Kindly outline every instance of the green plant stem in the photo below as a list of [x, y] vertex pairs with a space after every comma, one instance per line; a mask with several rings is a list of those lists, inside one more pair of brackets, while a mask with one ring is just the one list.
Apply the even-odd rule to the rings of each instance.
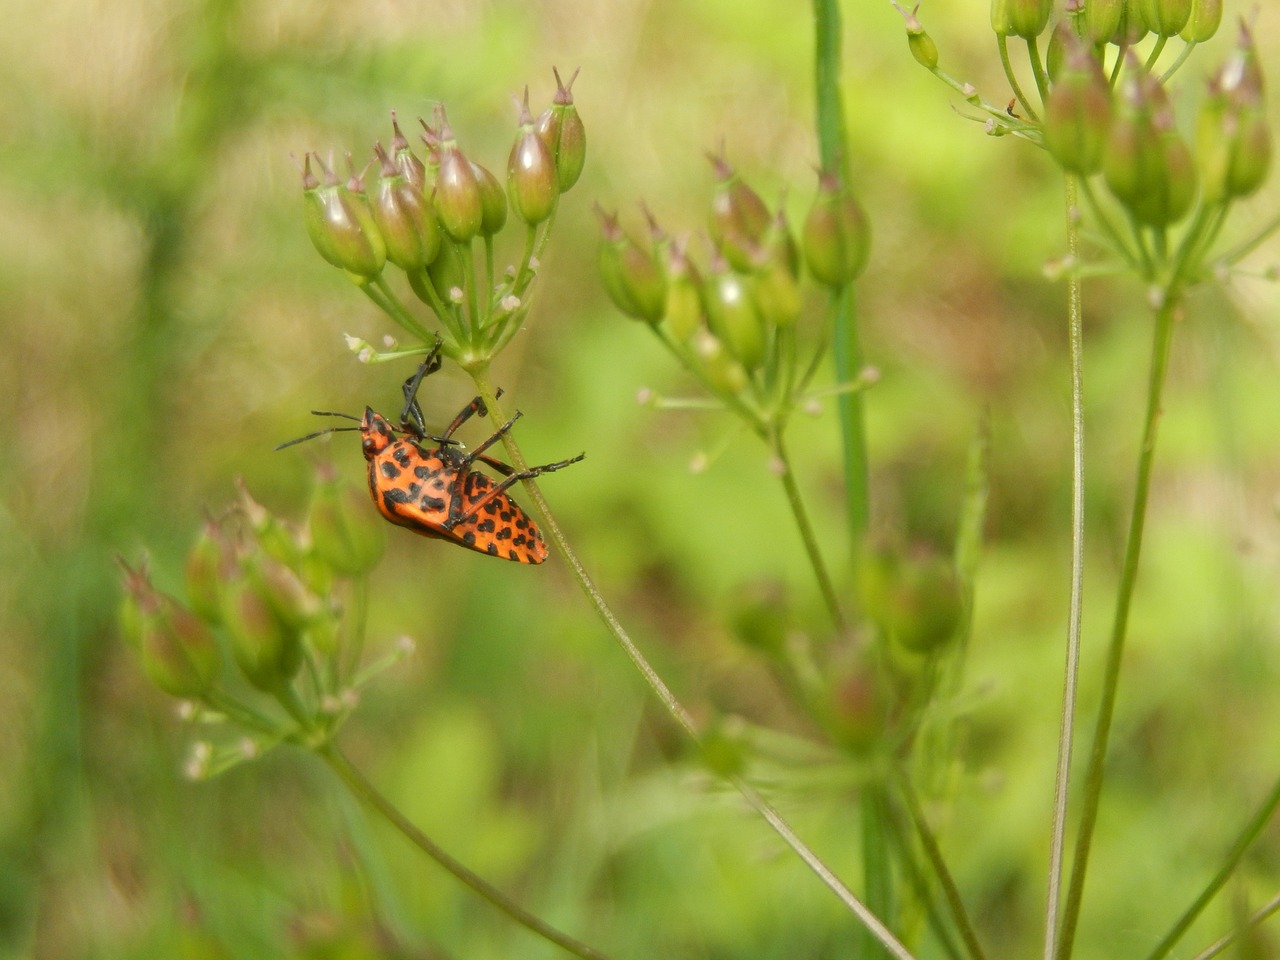
[[360, 283], [359, 287], [371, 300], [391, 318], [406, 330], [424, 341], [430, 341], [431, 335], [423, 326], [407, 309], [387, 284], [384, 276], [380, 275], [375, 280]]
[[518, 905], [504, 894], [451, 856], [403, 815], [391, 802], [378, 791], [335, 745], [329, 743], [318, 750], [319, 755], [358, 798], [379, 813], [412, 843], [460, 882], [519, 924], [583, 960], [609, 960], [606, 954], [558, 930]]
[[[1044, 960], [1053, 960], [1056, 951], [1064, 856], [1067, 805], [1075, 721], [1083, 600], [1084, 534], [1084, 471], [1082, 281], [1077, 271], [1071, 271], [1068, 280], [1068, 328], [1072, 414], [1071, 559], [1069, 616], [1067, 633], [1051, 836], [1044, 949]], [[1068, 173], [1064, 180], [1068, 253], [1074, 261], [1079, 258], [1079, 220], [1075, 215], [1078, 199], [1078, 179]]]
[[[594, 610], [671, 716], [697, 746], [701, 741], [696, 723], [633, 641], [596, 586], [565, 536], [535, 480], [524, 480], [524, 488], [541, 516], [543, 531], [555, 545]], [[752, 808], [860, 921], [864, 924], [897, 960], [914, 960], [912, 954], [803, 841], [770, 803], [762, 797], [746, 779], [738, 775], [725, 777]], [[474, 363], [467, 368], [496, 428], [507, 422], [484, 363]], [[509, 430], [501, 439], [512, 466], [517, 470], [527, 470], [527, 462]]]
[[1060, 960], [1071, 957], [1078, 923], [1089, 857], [1100, 804], [1109, 739], [1114, 713], [1131, 603], [1135, 586], [1145, 523], [1163, 390], [1166, 377], [1174, 322], [1180, 303], [1180, 291], [1171, 287], [1155, 318], [1144, 428], [1138, 461], [1132, 508], [1111, 636], [1108, 648], [1100, 702], [1085, 780], [1081, 821], [1076, 841], [1059, 942], [1054, 956]]
[[1241, 925], [1224, 936], [1197, 955], [1191, 960], [1210, 960], [1219, 955], [1241, 935], [1261, 923], [1280, 910], [1280, 894], [1278, 894], [1256, 911]]
[[768, 441], [780, 470], [780, 477], [796, 525], [802, 540], [821, 593], [837, 631], [841, 634], [847, 634], [848, 629], [834, 585], [822, 555], [815, 531], [804, 504], [801, 492], [795, 478], [794, 470], [784, 438], [782, 425], [775, 423]]
[[1177, 920], [1167, 934], [1147, 956], [1146, 960], [1160, 960], [1168, 954], [1230, 877], [1247, 851], [1257, 839], [1280, 807], [1280, 778], [1273, 784], [1270, 792], [1243, 828], [1228, 852], [1221, 867], [1199, 895]]
[[953, 920], [970, 956], [976, 960], [985, 960], [985, 955], [963, 903], [959, 889], [946, 864], [935, 836], [930, 828], [914, 789], [905, 772], [899, 768], [895, 770], [895, 780], [922, 847], [942, 888]]
[[1024, 94], [1014, 72], [1008, 51], [1007, 38], [1003, 35], [996, 35], [999, 56], [1004, 72], [1016, 99], [1027, 115], [1027, 119], [1033, 122], [1038, 121], [1038, 115]]
[[[861, 847], [866, 901], [869, 908], [880, 916], [890, 916], [893, 909], [894, 890], [890, 849], [891, 827], [888, 821], [888, 799], [885, 785], [877, 778], [866, 783], [859, 798], [862, 839]], [[863, 942], [857, 956], [878, 958], [884, 955], [871, 941], [871, 933], [864, 928], [861, 932]]]
[[[839, 0], [814, 0], [815, 28], [815, 93], [818, 146], [823, 169], [840, 172], [843, 182], [849, 183], [849, 163], [840, 80], [842, 27]], [[839, 410], [845, 465], [845, 483], [851, 546], [854, 555], [868, 530], [870, 511], [869, 485], [863, 401], [859, 392], [840, 396]], [[834, 316], [833, 349], [838, 382], [846, 383], [861, 373], [864, 364], [857, 330], [852, 288], [846, 286], [833, 295], [831, 310]]]

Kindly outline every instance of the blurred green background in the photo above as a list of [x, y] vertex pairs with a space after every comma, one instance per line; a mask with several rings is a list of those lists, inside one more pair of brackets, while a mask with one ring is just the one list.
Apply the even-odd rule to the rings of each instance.
[[[389, 135], [389, 109], [410, 120], [442, 100], [467, 152], [500, 171], [513, 133], [512, 94], [529, 82], [536, 111], [552, 94], [551, 67], [583, 69], [574, 91], [590, 137], [587, 173], [565, 200], [530, 324], [501, 360], [497, 378], [523, 411], [521, 446], [537, 463], [587, 451], [588, 460], [543, 485], [584, 559], [635, 635], [701, 719], [727, 712], [804, 739], [811, 732], [724, 626], [734, 591], [761, 576], [785, 582], [803, 622], [819, 622], [817, 600], [764, 450], [722, 418], [639, 409], [636, 389], [689, 390], [651, 336], [610, 308], [595, 279], [595, 200], [635, 221], [642, 197], [672, 231], [700, 229], [712, 179], [702, 152], [717, 145], [771, 203], [784, 196], [797, 221], [813, 189], [811, 8], [798, 2], [331, 2], [10, 0], [0, 43], [0, 443], [0, 957], [551, 957], [557, 952], [499, 917], [366, 817], [310, 757], [285, 751], [198, 785], [180, 775], [194, 732], [144, 680], [116, 634], [117, 553], [150, 552], [158, 584], [172, 591], [203, 515], [231, 501], [237, 476], [275, 512], [302, 516], [315, 449], [270, 449], [314, 427], [308, 409], [391, 408], [411, 367], [357, 365], [341, 334], [379, 341], [391, 325], [312, 249], [302, 228], [293, 151], [366, 148]], [[992, 415], [991, 501], [970, 669], [955, 708], [967, 717], [951, 807], [938, 811], [941, 841], [994, 956], [1026, 956], [1039, 947], [1067, 590], [1069, 417], [1062, 284], [1042, 280], [1040, 265], [1063, 251], [1060, 183], [1042, 155], [1022, 143], [989, 139], [906, 53], [900, 16], [886, 3], [846, 3], [845, 91], [859, 192], [875, 226], [875, 250], [860, 289], [867, 355], [884, 376], [868, 399], [877, 529], [946, 549], [954, 533], [966, 448], [983, 408]], [[373, 583], [372, 645], [412, 635], [419, 653], [370, 689], [341, 739], [349, 754], [438, 841], [536, 912], [618, 957], [854, 957], [853, 921], [769, 832], [702, 772], [558, 563], [520, 569], [396, 531]], [[1177, 337], [1112, 770], [1078, 957], [1133, 956], [1153, 942], [1206, 876], [1280, 764], [1280, 525], [1280, 324], [1275, 286], [1242, 279], [1196, 295]], [[1145, 381], [1149, 326], [1141, 290], [1102, 281], [1087, 287], [1088, 566], [1083, 695], [1091, 706], [1123, 536]], [[802, 834], [857, 888], [856, 774], [818, 755], [782, 768], [765, 786]], [[950, 72], [1004, 99], [985, 2], [934, 0], [921, 11]], [[830, 559], [845, 566], [834, 411], [796, 422], [792, 447]], [[1280, 836], [1274, 827], [1189, 942], [1203, 943], [1280, 882]], [[456, 371], [426, 384], [423, 404], [441, 423], [471, 395]], [[1186, 67], [1180, 88], [1187, 109], [1233, 37], [1228, 27]], [[1229, 3], [1228, 17], [1252, 11], [1265, 65], [1280, 54], [1280, 11]], [[1263, 223], [1280, 205], [1274, 184], [1232, 220], [1231, 236]], [[354, 442], [340, 434], [330, 455], [358, 483], [362, 465]]]

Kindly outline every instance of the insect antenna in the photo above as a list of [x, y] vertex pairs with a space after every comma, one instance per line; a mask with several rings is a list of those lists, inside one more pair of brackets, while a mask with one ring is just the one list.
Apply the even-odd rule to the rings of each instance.
[[[275, 452], [286, 448], [333, 432], [357, 431], [362, 428], [358, 426], [350, 427], [333, 427], [311, 433], [280, 444], [273, 448]], [[321, 411], [312, 410], [311, 414], [319, 416], [327, 416], [340, 417], [362, 423], [363, 418], [339, 412]]]

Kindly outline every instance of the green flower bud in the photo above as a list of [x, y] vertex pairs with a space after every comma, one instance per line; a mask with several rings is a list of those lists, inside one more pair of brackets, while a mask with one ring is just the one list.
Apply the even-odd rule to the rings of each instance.
[[1163, 227], [1174, 223], [1188, 211], [1195, 197], [1196, 179], [1191, 154], [1178, 136], [1167, 95], [1156, 79], [1145, 72], [1132, 56], [1104, 149], [1102, 169], [1109, 189], [1138, 222], [1152, 226]]
[[358, 576], [369, 572], [380, 560], [385, 548], [385, 524], [376, 511], [370, 509], [368, 501], [354, 488], [340, 482], [329, 466], [320, 465], [309, 510], [308, 521], [313, 553], [339, 574], [346, 576]]
[[322, 600], [306, 587], [297, 574], [287, 566], [275, 559], [265, 555], [260, 555], [245, 564], [246, 575], [284, 625], [289, 629], [300, 630], [317, 620], [323, 610]]
[[816, 198], [805, 220], [801, 242], [805, 261], [815, 279], [828, 286], [837, 287], [847, 284], [858, 277], [865, 268], [870, 251], [870, 226], [861, 207], [834, 173], [820, 173]]
[[1016, 36], [1028, 39], [1036, 38], [1045, 30], [1053, 5], [1052, 0], [992, 0], [991, 11], [992, 30], [999, 36]]
[[[436, 182], [435, 207], [440, 224], [452, 239], [459, 243], [466, 243], [480, 233], [485, 217], [485, 199], [475, 167], [460, 150], [450, 128], [443, 119], [440, 134], [440, 162]], [[502, 217], [505, 218], [505, 198]]]
[[919, 3], [908, 12], [894, 0], [891, 0], [892, 4], [904, 19], [909, 49], [916, 61], [931, 71], [936, 68], [938, 61], [938, 51], [935, 43], [922, 26], [916, 15], [919, 8]]
[[1119, 22], [1110, 36], [1103, 39], [1105, 42], [1122, 47], [1131, 47], [1145, 37], [1149, 29], [1141, 12], [1138, 5], [1138, 0], [1122, 0], [1122, 8]]
[[859, 565], [858, 574], [861, 601], [867, 614], [878, 626], [891, 645], [914, 654], [934, 653], [955, 637], [963, 612], [963, 604], [958, 580], [950, 563], [944, 558], [930, 555], [919, 558], [906, 558], [886, 549], [870, 549]]
[[304, 157], [302, 172], [304, 204], [304, 223], [314, 246], [326, 261], [344, 270], [357, 282], [368, 282], [380, 274], [386, 259], [385, 246], [363, 193], [362, 180], [354, 175], [344, 186], [331, 169], [316, 156], [316, 161], [326, 177], [322, 185], [311, 172], [311, 153]]
[[120, 558], [125, 596], [121, 606], [120, 621], [125, 640], [137, 651], [144, 674], [161, 690], [175, 697], [196, 698], [203, 696], [216, 680], [221, 664], [221, 658], [216, 639], [206, 623], [171, 597], [155, 590], [145, 569], [132, 569]]
[[371, 206], [374, 219], [385, 242], [387, 259], [408, 273], [419, 271], [435, 259], [441, 246], [440, 231], [431, 203], [421, 192], [420, 188], [399, 172], [396, 165], [379, 144], [374, 145], [375, 154], [381, 165], [381, 178]]
[[838, 650], [822, 673], [826, 686], [823, 699], [819, 704], [820, 718], [834, 743], [856, 755], [864, 755], [884, 741], [890, 724], [893, 696], [883, 670], [863, 648], [844, 647]]
[[709, 224], [709, 232], [714, 244], [733, 268], [746, 272], [752, 269], [753, 255], [770, 224], [772, 218], [762, 199], [733, 169], [722, 156], [708, 156], [715, 170], [716, 183], [712, 196]]
[[452, 242], [444, 242], [438, 256], [427, 268], [427, 273], [425, 281], [421, 273], [409, 275], [410, 286], [421, 301], [429, 305], [433, 303], [422, 284], [429, 281], [440, 301], [447, 302], [460, 302], [465, 283], [465, 268], [457, 245]]
[[738, 395], [748, 384], [748, 375], [744, 368], [719, 339], [706, 328], [698, 330], [693, 339], [694, 352], [700, 363], [707, 380], [714, 389], [729, 395]]
[[711, 273], [703, 288], [709, 328], [721, 342], [725, 344], [746, 370], [751, 371], [759, 368], [764, 358], [766, 332], [764, 322], [754, 302], [746, 279], [728, 268], [727, 264], [717, 254], [711, 265]]
[[1068, 30], [1063, 40], [1064, 60], [1045, 104], [1043, 128], [1046, 147], [1065, 171], [1087, 176], [1101, 168], [1103, 150], [1111, 120], [1111, 91], [1094, 51]]
[[606, 291], [615, 305], [625, 314], [652, 324], [662, 319], [666, 301], [666, 282], [661, 268], [652, 253], [644, 250], [621, 229], [616, 216], [607, 214], [597, 206], [596, 211], [601, 220], [603, 239], [600, 249], [598, 266]]
[[224, 597], [223, 620], [234, 658], [246, 680], [256, 688], [266, 691], [275, 691], [288, 684], [302, 664], [303, 654], [299, 633], [285, 624], [258, 588], [245, 577], [229, 583]]
[[500, 182], [488, 169], [477, 163], [471, 161], [471, 166], [480, 190], [482, 209], [481, 225], [479, 231], [480, 236], [490, 237], [499, 232], [506, 223], [508, 212], [507, 196]]
[[666, 280], [666, 299], [664, 311], [664, 322], [672, 335], [678, 342], [687, 342], [697, 330], [703, 327], [706, 315], [702, 279], [695, 265], [689, 260], [683, 242], [678, 241], [669, 245], [666, 250], [665, 274]]
[[1242, 23], [1238, 48], [1210, 80], [1208, 95], [1202, 105], [1197, 126], [1199, 160], [1202, 173], [1205, 199], [1211, 202], [1219, 202], [1250, 195], [1262, 184], [1269, 168], [1272, 150], [1264, 97], [1263, 78], [1252, 36]]
[[217, 523], [208, 519], [196, 542], [188, 554], [185, 566], [185, 583], [187, 599], [193, 611], [208, 623], [215, 625], [220, 622], [222, 587], [234, 567], [234, 552], [231, 543]]
[[1083, 15], [1083, 36], [1096, 45], [1115, 41], [1126, 21], [1126, 10], [1132, 0], [1085, 0]]
[[1205, 42], [1215, 35], [1219, 27], [1223, 13], [1222, 0], [1192, 0], [1191, 11], [1186, 24], [1180, 32], [1180, 37], [1189, 42]]
[[554, 159], [560, 193], [567, 192], [578, 180], [585, 164], [586, 148], [585, 128], [574, 103], [571, 88], [578, 74], [576, 70], [567, 84], [563, 83], [557, 70], [553, 68], [557, 86], [557, 92], [550, 107], [540, 115], [536, 123], [536, 131], [550, 151]]
[[787, 637], [791, 621], [783, 585], [776, 581], [763, 581], [750, 584], [738, 590], [732, 601], [729, 628], [736, 639], [744, 645], [779, 661], [784, 660]]
[[528, 106], [528, 88], [520, 105], [519, 131], [509, 156], [507, 171], [507, 185], [512, 205], [520, 219], [532, 226], [546, 220], [555, 208], [559, 193], [558, 169], [555, 162], [553, 151], [537, 133]]
[[257, 543], [267, 554], [287, 564], [296, 563], [300, 553], [295, 535], [276, 517], [254, 499], [240, 477], [236, 481], [240, 495], [239, 510], [247, 521]]
[[429, 195], [427, 172], [424, 164], [411, 150], [409, 142], [402, 132], [394, 111], [392, 111], [393, 133], [390, 151], [395, 168], [404, 179], [417, 188], [418, 192], [425, 196]]
[[1178, 34], [1188, 24], [1193, 0], [1137, 0], [1141, 15], [1148, 30], [1160, 37], [1170, 37]]

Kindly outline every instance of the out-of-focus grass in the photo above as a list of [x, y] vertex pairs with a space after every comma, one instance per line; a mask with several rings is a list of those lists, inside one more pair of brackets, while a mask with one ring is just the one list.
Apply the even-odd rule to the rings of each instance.
[[[534, 461], [588, 451], [588, 461], [545, 484], [574, 540], [633, 630], [701, 716], [720, 708], [806, 734], [758, 666], [726, 638], [724, 604], [741, 581], [770, 574], [787, 582], [801, 612], [817, 604], [764, 454], [718, 419], [637, 410], [636, 387], [685, 388], [648, 336], [608, 308], [594, 280], [593, 199], [626, 208], [643, 196], [671, 229], [699, 229], [710, 179], [701, 153], [723, 139], [731, 159], [772, 202], [784, 191], [797, 221], [813, 183], [807, 7], [756, 3], [545, 4], [81, 3], [12, 0], [0, 46], [0, 317], [0, 712], [0, 955], [48, 958], [214, 956], [551, 956], [375, 827], [308, 758], [283, 753], [206, 784], [179, 777], [189, 732], [143, 681], [115, 632], [113, 553], [150, 549], [159, 581], [171, 590], [202, 513], [230, 500], [237, 475], [271, 508], [301, 514], [312, 447], [275, 455], [273, 444], [311, 429], [306, 410], [392, 406], [405, 368], [357, 366], [339, 334], [379, 339], [388, 323], [309, 248], [289, 151], [354, 149], [388, 136], [387, 109], [411, 118], [443, 99], [468, 151], [500, 170], [513, 128], [509, 95], [527, 81], [545, 99], [552, 65], [584, 68], [574, 92], [589, 128], [589, 168], [563, 207], [534, 318], [503, 360], [499, 379], [525, 412], [520, 439]], [[1052, 172], [1030, 147], [985, 139], [908, 55], [890, 6], [848, 4], [846, 90], [860, 192], [875, 224], [876, 250], [861, 288], [868, 354], [885, 374], [869, 400], [877, 526], [946, 545], [958, 510], [965, 446], [983, 407], [992, 411], [992, 503], [965, 706], [970, 720], [945, 847], [997, 956], [1029, 953], [1038, 936], [1066, 589], [1068, 421], [1062, 289], [1039, 280], [1038, 263], [1061, 252], [1061, 216]], [[342, 740], [380, 785], [442, 842], [550, 920], [624, 956], [848, 957], [851, 921], [763, 829], [701, 775], [557, 565], [521, 570], [401, 534], [375, 577], [371, 642], [413, 634], [421, 654], [370, 690]], [[1242, 282], [1233, 301], [1203, 293], [1178, 334], [1109, 798], [1101, 821], [1080, 957], [1130, 955], [1148, 945], [1205, 874], [1274, 769], [1280, 543], [1273, 506], [1279, 480], [1276, 291]], [[1140, 292], [1120, 284], [1090, 286], [1086, 352], [1090, 519], [1084, 695], [1092, 693], [1127, 506], [1149, 334]], [[848, 782], [823, 768], [789, 772], [777, 802], [839, 871], [857, 875]], [[1000, 96], [984, 6], [935, 4], [924, 12], [949, 68]], [[819, 519], [840, 503], [832, 413], [795, 425], [801, 477]], [[460, 376], [428, 383], [424, 403], [441, 423], [470, 396]], [[1245, 868], [1242, 891], [1276, 887], [1274, 833]], [[1274, 63], [1280, 20], [1270, 8], [1256, 13], [1263, 63]], [[1231, 40], [1226, 29], [1190, 67], [1185, 95]], [[357, 447], [339, 434], [329, 455], [358, 480]], [[841, 523], [829, 522], [824, 549], [842, 567]], [[695, 452], [725, 448], [702, 475], [685, 469]], [[1224, 907], [1197, 932], [1226, 928]], [[1277, 206], [1272, 186], [1253, 220]]]

